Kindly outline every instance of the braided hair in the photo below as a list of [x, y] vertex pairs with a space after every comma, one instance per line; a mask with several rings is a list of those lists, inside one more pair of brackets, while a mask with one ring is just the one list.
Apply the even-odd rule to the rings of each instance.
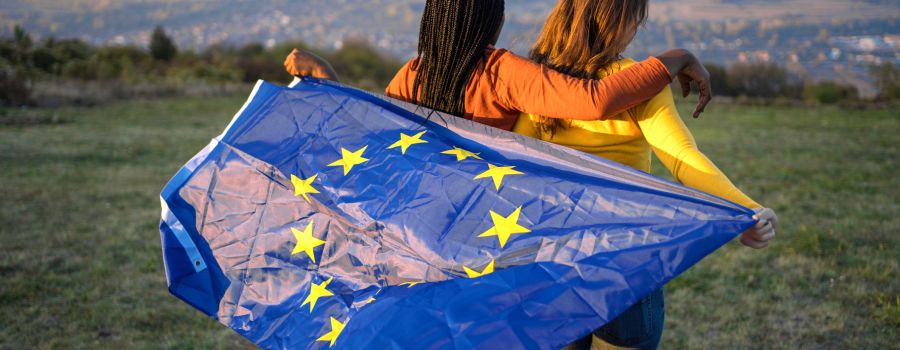
[[499, 34], [503, 22], [504, 10], [504, 0], [427, 0], [425, 6], [421, 22], [418, 49], [418, 67], [413, 86], [412, 97], [414, 103], [433, 109], [458, 116], [463, 116], [466, 88], [474, 72], [485, 57], [486, 49]]

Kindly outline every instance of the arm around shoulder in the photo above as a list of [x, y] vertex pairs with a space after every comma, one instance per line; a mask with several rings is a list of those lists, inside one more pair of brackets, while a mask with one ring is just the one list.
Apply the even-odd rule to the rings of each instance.
[[523, 112], [558, 118], [582, 120], [595, 120], [613, 116], [654, 96], [672, 81], [667, 69], [658, 59], [651, 58], [603, 79], [580, 79], [560, 73], [512, 53], [505, 52], [504, 56], [488, 62], [486, 70], [494, 76], [494, 89], [499, 101], [506, 104], [509, 108]]

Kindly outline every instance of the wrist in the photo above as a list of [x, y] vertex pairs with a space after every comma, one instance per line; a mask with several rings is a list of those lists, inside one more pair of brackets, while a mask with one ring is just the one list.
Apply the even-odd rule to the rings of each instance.
[[313, 73], [314, 77], [330, 80], [337, 80], [336, 74], [331, 66], [326, 63], [321, 63], [316, 66]]
[[693, 60], [693, 56], [688, 50], [680, 49], [671, 49], [655, 57], [658, 59], [666, 66], [673, 79], [681, 71]]

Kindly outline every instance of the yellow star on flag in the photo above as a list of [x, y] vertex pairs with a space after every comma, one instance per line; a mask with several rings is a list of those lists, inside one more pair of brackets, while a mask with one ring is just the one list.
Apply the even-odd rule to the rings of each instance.
[[420, 282], [407, 281], [407, 282], [400, 283], [401, 287], [403, 285], [407, 285], [409, 289], [410, 288], [416, 285], [422, 283]]
[[311, 203], [310, 199], [307, 194], [316, 194], [321, 193], [311, 185], [316, 180], [318, 173], [309, 178], [304, 180], [294, 175], [291, 175], [291, 183], [293, 184], [295, 191], [294, 196], [301, 196]]
[[351, 152], [344, 148], [341, 149], [342, 155], [341, 159], [328, 165], [331, 166], [343, 166], [344, 175], [347, 175], [354, 166], [361, 164], [369, 160], [366, 158], [362, 157], [363, 152], [367, 149], [368, 146], [365, 146], [360, 149], [356, 151]]
[[490, 213], [494, 226], [480, 234], [478, 237], [484, 237], [497, 236], [501, 247], [503, 248], [511, 235], [531, 232], [530, 230], [518, 224], [518, 220], [522, 208], [520, 205], [516, 210], [507, 217], [504, 217], [491, 210]]
[[482, 173], [478, 175], [474, 178], [475, 180], [490, 177], [492, 178], [494, 183], [497, 190], [499, 190], [504, 176], [511, 175], [520, 175], [524, 173], [514, 170], [514, 166], [496, 166], [492, 164], [488, 164], [489, 170]]
[[301, 252], [305, 252], [313, 262], [316, 262], [313, 250], [314, 248], [324, 244], [324, 241], [317, 238], [312, 235], [313, 221], [311, 220], [305, 229], [301, 231], [291, 227], [291, 230], [297, 242], [290, 255], [294, 255]]
[[386, 149], [391, 149], [399, 147], [401, 148], [401, 153], [405, 155], [405, 153], [411, 145], [417, 144], [428, 143], [420, 138], [425, 134], [425, 132], [427, 131], [423, 131], [413, 136], [410, 136], [402, 132], [399, 140]]
[[313, 310], [315, 305], [319, 298], [324, 297], [333, 296], [334, 294], [330, 291], [326, 289], [327, 285], [333, 280], [333, 276], [327, 280], [319, 284], [311, 283], [310, 293], [301, 305], [301, 307], [307, 304], [310, 304], [310, 314]]
[[481, 160], [483, 158], [479, 157], [479, 153], [475, 153], [456, 147], [453, 148], [453, 149], [441, 152], [442, 154], [455, 155], [457, 159], [457, 161], [461, 161], [466, 159], [470, 157]]
[[368, 304], [373, 302], [376, 301], [376, 298], [372, 297], [370, 297], [363, 302], [366, 304]]
[[336, 340], [344, 329], [346, 323], [342, 323], [333, 317], [330, 317], [330, 322], [332, 330], [319, 338], [315, 341], [329, 341], [330, 343], [329, 347], [333, 347]]
[[491, 273], [494, 272], [494, 259], [491, 259], [491, 260], [487, 266], [480, 272], [470, 269], [469, 267], [463, 266], [464, 270], [468, 276], [470, 278], [474, 278], [486, 275]]

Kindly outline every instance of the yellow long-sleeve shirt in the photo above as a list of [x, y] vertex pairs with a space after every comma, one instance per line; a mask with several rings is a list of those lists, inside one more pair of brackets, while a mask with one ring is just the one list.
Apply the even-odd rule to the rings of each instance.
[[[682, 120], [676, 108], [671, 88], [667, 87], [651, 99], [606, 120], [599, 121], [566, 121], [551, 134], [543, 132], [533, 121], [538, 116], [525, 114], [519, 118], [513, 130], [518, 133], [572, 148], [621, 163], [646, 172], [651, 170], [651, 149], [679, 183], [732, 201], [750, 208], [762, 207], [738, 189], [699, 149], [691, 133]], [[607, 71], [600, 74], [602, 78], [636, 63], [630, 58], [613, 63]]]

